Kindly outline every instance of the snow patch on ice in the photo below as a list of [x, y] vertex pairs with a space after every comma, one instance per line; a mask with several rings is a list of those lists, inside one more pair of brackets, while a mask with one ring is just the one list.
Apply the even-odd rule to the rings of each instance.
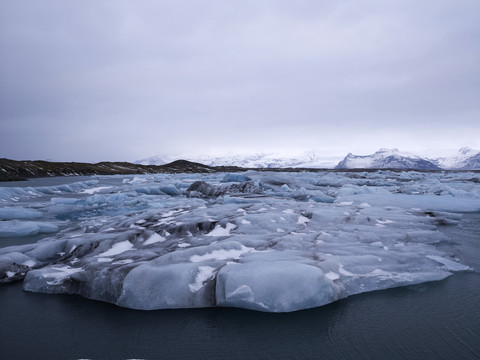
[[51, 266], [50, 269], [54, 271], [50, 272], [44, 273], [41, 275], [47, 280], [47, 284], [50, 285], [57, 285], [63, 283], [65, 279], [76, 273], [84, 271], [84, 269], [82, 268], [73, 268], [67, 265], [68, 266], [58, 266], [60, 267], [55, 266]]
[[210, 252], [203, 255], [194, 255], [190, 257], [190, 262], [199, 262], [209, 260], [220, 260], [235, 259], [239, 259], [243, 254], [257, 251], [253, 248], [247, 247], [242, 245], [240, 249], [236, 249], [224, 250], [225, 249], [218, 250], [214, 250]]
[[115, 244], [108, 250], [100, 254], [96, 255], [96, 257], [108, 257], [118, 255], [122, 253], [133, 249], [135, 247], [134, 246], [130, 241], [126, 240]]
[[444, 265], [448, 270], [453, 271], [463, 271], [468, 270], [471, 268], [465, 265], [464, 265], [452, 260], [440, 256], [432, 255], [427, 255], [426, 257], [430, 259], [440, 263]]
[[93, 194], [100, 191], [107, 189], [112, 188], [112, 186], [101, 186], [92, 188], [89, 189], [85, 189], [79, 192], [82, 193], [89, 194]]
[[164, 242], [166, 239], [166, 238], [162, 236], [157, 233], [155, 233], [147, 239], [144, 243], [144, 245], [149, 245], [160, 242]]
[[205, 284], [206, 282], [214, 277], [216, 268], [209, 266], [199, 266], [198, 269], [199, 271], [195, 278], [195, 282], [188, 285], [191, 292], [196, 292], [202, 288]]
[[230, 231], [238, 227], [235, 224], [231, 223], [227, 223], [225, 227], [223, 227], [220, 225], [216, 225], [214, 229], [209, 233], [208, 232], [207, 236], [228, 236], [230, 235]]

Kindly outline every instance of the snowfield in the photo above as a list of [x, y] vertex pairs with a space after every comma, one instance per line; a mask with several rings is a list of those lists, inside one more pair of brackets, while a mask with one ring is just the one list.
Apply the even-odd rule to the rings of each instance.
[[40, 234], [47, 236], [36, 243], [0, 248], [0, 282], [23, 280], [25, 290], [34, 292], [78, 294], [87, 298], [110, 302], [125, 307], [143, 310], [224, 306], [271, 312], [286, 312], [320, 306], [359, 293], [443, 279], [457, 271], [471, 271], [455, 254], [455, 243], [463, 240], [448, 238], [437, 229], [442, 226], [456, 226], [463, 212], [480, 212], [480, 177], [476, 172], [344, 172], [290, 173], [250, 171], [242, 174], [170, 174], [135, 176], [103, 176], [68, 184], [36, 187], [0, 187], [0, 238], [19, 239]]

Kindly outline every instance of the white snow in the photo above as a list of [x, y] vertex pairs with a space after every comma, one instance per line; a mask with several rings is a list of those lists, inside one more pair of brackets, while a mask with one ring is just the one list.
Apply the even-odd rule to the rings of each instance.
[[338, 273], [332, 272], [331, 271], [327, 273], [324, 275], [328, 278], [333, 281], [333, 280], [337, 280], [341, 277], [337, 274]]
[[189, 288], [191, 292], [196, 292], [205, 285], [205, 282], [213, 278], [215, 273], [216, 268], [209, 266], [199, 266], [198, 269], [199, 271], [195, 278], [195, 282], [191, 284], [189, 284]]
[[200, 262], [208, 260], [220, 260], [235, 259], [239, 259], [242, 255], [250, 252], [254, 252], [256, 249], [248, 247], [242, 245], [240, 249], [218, 250], [214, 250], [211, 252], [201, 255], [194, 255], [190, 257], [190, 262]]
[[166, 238], [162, 236], [157, 233], [155, 233], [147, 239], [144, 243], [144, 245], [149, 245], [160, 242], [164, 242], [166, 239]]
[[88, 189], [81, 190], [80, 193], [93, 194], [100, 191], [107, 189], [112, 188], [112, 186], [101, 186], [92, 188]]
[[444, 265], [448, 270], [455, 271], [463, 271], [471, 269], [467, 266], [457, 262], [440, 256], [432, 255], [427, 255], [426, 257], [430, 259], [438, 262]]
[[230, 231], [236, 228], [237, 227], [235, 224], [231, 223], [227, 223], [225, 227], [223, 227], [220, 225], [216, 225], [214, 229], [209, 233], [208, 232], [207, 236], [228, 236], [230, 235]]
[[118, 255], [122, 253], [133, 249], [135, 247], [134, 246], [130, 241], [126, 240], [115, 244], [108, 250], [100, 254], [96, 255], [98, 257], [108, 257]]
[[65, 279], [76, 273], [83, 271], [83, 268], [73, 268], [69, 266], [51, 266], [50, 268], [51, 272], [45, 272], [42, 274], [43, 278], [47, 280], [47, 285], [58, 285], [64, 282]]
[[304, 216], [299, 216], [297, 222], [297, 224], [306, 225], [310, 220], [310, 219]]

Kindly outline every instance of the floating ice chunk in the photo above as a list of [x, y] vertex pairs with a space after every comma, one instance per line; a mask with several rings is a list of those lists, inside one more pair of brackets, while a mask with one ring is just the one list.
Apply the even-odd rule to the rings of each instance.
[[199, 266], [198, 268], [199, 272], [195, 278], [195, 282], [191, 284], [189, 284], [189, 288], [191, 292], [196, 292], [205, 285], [205, 282], [213, 278], [215, 274], [215, 268], [210, 266]]
[[244, 182], [252, 180], [249, 177], [242, 174], [236, 174], [228, 173], [226, 174], [225, 174], [222, 180], [222, 182]]
[[162, 192], [167, 195], [174, 196], [178, 196], [181, 194], [175, 186], [171, 185], [163, 185], [165, 186], [160, 186], [159, 189]]
[[42, 277], [47, 280], [47, 285], [57, 285], [63, 282], [67, 278], [76, 273], [83, 271], [83, 268], [73, 268], [69, 266], [52, 266], [49, 268], [50, 272], [42, 272]]
[[74, 268], [67, 265], [65, 266], [51, 265], [41, 269], [31, 270], [26, 275], [23, 287], [24, 290], [29, 291], [55, 293], [61, 293], [65, 291], [66, 287], [68, 287], [68, 280], [76, 274], [84, 271], [84, 268]]
[[13, 220], [7, 221], [0, 221], [0, 237], [16, 237], [29, 236], [36, 235], [42, 233], [50, 233], [58, 231], [58, 226], [54, 224], [42, 222], [25, 221]]
[[238, 307], [261, 311], [278, 312], [292, 311], [320, 306], [331, 302], [343, 297], [344, 292], [342, 286], [337, 285], [322, 272], [319, 268], [301, 263], [285, 261], [286, 262], [254, 262], [243, 264], [229, 264], [218, 271], [216, 286], [216, 298], [218, 306]]
[[64, 252], [67, 240], [51, 240], [46, 242], [38, 243], [31, 251], [25, 252], [25, 256], [26, 255], [36, 260], [41, 261], [48, 261], [54, 259], [58, 259], [58, 253]]
[[468, 270], [471, 268], [467, 266], [457, 262], [440, 256], [432, 255], [427, 255], [426, 257], [439, 263], [443, 264], [448, 270], [453, 271], [463, 271]]
[[126, 240], [115, 244], [108, 250], [100, 254], [96, 255], [96, 257], [108, 257], [118, 255], [122, 253], [133, 249], [135, 247], [134, 246], [130, 241]]
[[69, 198], [55, 197], [50, 200], [53, 205], [86, 205], [86, 201], [83, 199], [73, 198]]
[[162, 236], [157, 233], [155, 233], [147, 239], [144, 243], [144, 245], [149, 245], [160, 242], [164, 242], [166, 239], [166, 238]]
[[310, 199], [316, 202], [327, 203], [333, 203], [335, 199], [336, 198], [327, 195], [321, 191], [316, 191], [311, 194], [312, 195]]
[[350, 204], [367, 202], [373, 206], [377, 207], [381, 206], [388, 207], [386, 206], [407, 209], [421, 209], [425, 211], [456, 212], [480, 212], [480, 203], [477, 198], [460, 198], [448, 195], [440, 196], [427, 194], [421, 195], [395, 194], [387, 193], [385, 194], [361, 194], [343, 197], [344, 201], [340, 202], [340, 204], [347, 202], [352, 203]]
[[231, 223], [227, 223], [225, 227], [223, 227], [220, 225], [216, 225], [214, 229], [209, 233], [208, 232], [207, 236], [228, 236], [230, 235], [230, 231], [238, 227], [235, 224]]
[[73, 268], [69, 266], [51, 266], [50, 270], [54, 271], [49, 273], [44, 273], [41, 275], [45, 278], [51, 277], [57, 279], [61, 278], [65, 278], [65, 277], [84, 270], [81, 268]]
[[135, 191], [140, 194], [153, 195], [161, 195], [164, 193], [162, 192], [161, 192], [158, 186], [146, 186], [144, 187], [139, 187], [135, 188]]
[[[439, 225], [455, 225], [462, 220], [461, 212], [479, 210], [480, 186], [470, 173], [435, 174], [382, 172], [368, 173], [283, 173], [247, 172], [253, 180], [239, 182], [222, 174], [183, 174], [140, 176], [134, 185], [130, 179], [120, 185], [122, 178], [99, 178], [101, 183], [35, 188], [0, 188], [0, 200], [7, 208], [6, 213], [18, 205], [42, 213], [45, 219], [58, 218], [74, 220], [62, 223], [62, 230], [56, 236], [32, 244], [0, 249], [0, 282], [20, 280], [27, 274], [25, 289], [55, 293], [73, 293], [138, 309], [211, 306], [236, 306], [265, 311], [290, 311], [318, 305], [357, 293], [441, 279], [466, 266], [451, 260], [448, 255], [456, 245], [440, 231]], [[51, 269], [52, 264], [57, 267], [82, 265], [85, 270], [54, 277], [49, 274], [66, 272]], [[167, 196], [185, 192], [195, 181], [200, 198]], [[115, 184], [111, 189], [87, 192], [81, 190]], [[0, 222], [0, 231], [13, 218]], [[159, 196], [146, 196], [147, 191]]]
[[0, 282], [9, 282], [22, 279], [28, 270], [36, 264], [31, 258], [21, 253], [17, 252], [11, 252], [7, 254], [0, 255]]
[[[173, 308], [182, 308], [205, 307], [214, 306], [215, 302], [211, 295], [213, 292], [214, 281], [209, 281], [209, 275], [212, 271], [209, 265], [199, 271], [198, 265], [194, 263], [175, 263], [164, 265], [158, 265], [151, 262], [138, 266], [129, 272], [125, 278], [120, 296], [116, 303], [121, 306], [137, 309], [147, 310]], [[191, 284], [195, 291], [192, 291]]]
[[42, 217], [43, 213], [40, 211], [32, 209], [27, 209], [19, 207], [9, 207], [7, 208], [0, 208], [0, 220], [26, 219], [30, 219]]

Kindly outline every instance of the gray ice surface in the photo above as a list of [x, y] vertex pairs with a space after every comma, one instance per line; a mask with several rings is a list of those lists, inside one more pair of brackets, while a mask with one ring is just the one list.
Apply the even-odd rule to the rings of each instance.
[[324, 305], [353, 294], [443, 279], [454, 272], [470, 270], [445, 249], [459, 239], [448, 238], [437, 230], [439, 226], [456, 226], [463, 212], [480, 212], [480, 184], [477, 173], [436, 173], [380, 171], [371, 173], [355, 172], [281, 173], [252, 171], [242, 174], [187, 174], [131, 176], [109, 176], [63, 185], [35, 187], [0, 187], [0, 247], [2, 237], [21, 237], [52, 233], [37, 243], [0, 248], [0, 282], [24, 280], [24, 289], [35, 292], [76, 294], [130, 308], [149, 310], [153, 309], [225, 306], [272, 312], [287, 312]]

